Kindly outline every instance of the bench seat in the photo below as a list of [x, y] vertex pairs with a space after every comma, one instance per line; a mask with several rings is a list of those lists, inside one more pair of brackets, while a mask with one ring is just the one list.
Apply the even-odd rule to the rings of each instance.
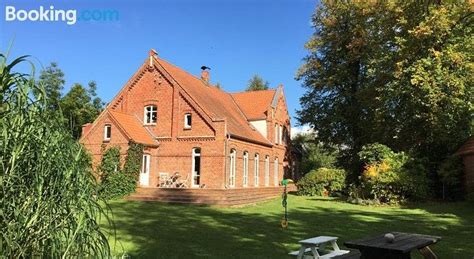
[[[289, 253], [289, 255], [296, 256], [298, 256], [299, 252], [299, 250], [295, 251], [293, 251]], [[305, 251], [305, 253], [310, 252], [311, 252], [311, 248], [306, 248]]]

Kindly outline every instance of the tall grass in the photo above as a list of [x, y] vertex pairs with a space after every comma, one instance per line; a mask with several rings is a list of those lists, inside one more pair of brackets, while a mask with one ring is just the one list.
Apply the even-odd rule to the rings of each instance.
[[13, 72], [16, 66], [27, 61], [27, 57], [23, 56], [8, 64], [5, 55], [0, 54], [0, 180], [1, 184], [0, 197], [0, 257], [12, 258], [27, 257], [67, 258], [72, 257], [110, 257], [110, 249], [106, 236], [99, 226], [100, 216], [106, 216], [97, 195], [97, 185], [91, 171], [90, 159], [83, 149], [62, 126], [60, 112], [48, 112], [43, 87], [36, 85], [34, 78], [34, 67], [31, 63], [31, 75]]

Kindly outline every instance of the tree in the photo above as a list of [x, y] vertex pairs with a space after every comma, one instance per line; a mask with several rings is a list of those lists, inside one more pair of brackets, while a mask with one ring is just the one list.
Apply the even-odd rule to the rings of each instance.
[[57, 111], [59, 107], [59, 103], [61, 98], [61, 91], [63, 90], [65, 82], [64, 75], [63, 71], [58, 67], [57, 63], [51, 61], [51, 64], [40, 72], [39, 82], [44, 88], [49, 105], [48, 105], [51, 110]]
[[388, 84], [381, 99], [385, 106], [381, 110], [385, 117], [384, 123], [396, 133], [392, 136], [394, 148], [405, 150], [412, 149], [427, 155], [437, 164], [455, 151], [464, 140], [473, 133], [471, 126], [474, 114], [472, 80], [473, 76], [472, 64], [474, 56], [474, 44], [472, 37], [474, 17], [470, 11], [469, 6], [459, 2], [451, 4], [436, 4], [430, 5], [425, 9], [419, 10], [422, 18], [412, 25], [409, 21], [413, 15], [404, 17], [402, 24], [407, 22], [404, 37], [394, 39], [398, 48], [396, 61], [394, 65], [393, 78]]
[[252, 91], [263, 90], [267, 90], [269, 87], [269, 83], [268, 81], [264, 81], [259, 75], [254, 75], [249, 81], [246, 91]]
[[302, 80], [307, 91], [300, 100], [302, 108], [298, 113], [298, 122], [310, 125], [318, 131], [318, 140], [345, 148], [346, 155], [344, 161], [349, 161], [350, 170], [360, 172], [361, 168], [356, 153], [366, 144], [377, 142], [385, 144], [395, 151], [411, 151], [427, 157], [435, 164], [451, 152], [470, 134], [473, 110], [472, 99], [472, 62], [474, 50], [472, 40], [472, 18], [468, 2], [441, 3], [436, 1], [425, 4], [417, 2], [399, 2], [323, 1], [312, 17], [315, 33], [306, 45], [310, 53], [305, 59], [305, 63], [298, 72], [297, 79]]
[[61, 99], [61, 103], [60, 105], [66, 120], [66, 124], [71, 131], [74, 138], [80, 138], [83, 124], [94, 121], [103, 109], [104, 105], [100, 98], [96, 97], [96, 83], [93, 81], [89, 82], [88, 89], [84, 88], [82, 85], [77, 83], [73, 85], [69, 92]]
[[[61, 111], [64, 116], [67, 127], [71, 129], [72, 135], [77, 139], [80, 137], [82, 128], [81, 127], [83, 123], [91, 122], [97, 117], [104, 107], [104, 103], [97, 95], [97, 85], [95, 81], [90, 81], [86, 90], [81, 84], [74, 84], [70, 90], [66, 95], [62, 96], [62, 92], [65, 83], [64, 74], [57, 64], [58, 63], [53, 62], [43, 70], [42, 69], [38, 82], [44, 90], [44, 97], [48, 104], [48, 110], [54, 113]], [[36, 96], [42, 95], [36, 89], [33, 94]]]
[[312, 170], [316, 170], [320, 168], [335, 168], [337, 160], [338, 153], [336, 149], [332, 147], [325, 146], [315, 140], [315, 133], [309, 133], [305, 134], [301, 133], [292, 138], [292, 147], [300, 151], [302, 154], [301, 166], [300, 166], [302, 174], [306, 174]]

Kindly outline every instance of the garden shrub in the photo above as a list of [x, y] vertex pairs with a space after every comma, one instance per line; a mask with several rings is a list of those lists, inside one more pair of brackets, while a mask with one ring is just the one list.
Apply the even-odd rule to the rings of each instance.
[[352, 199], [376, 200], [382, 203], [396, 203], [408, 199], [417, 200], [424, 199], [429, 196], [429, 188], [430, 184], [427, 175], [427, 170], [420, 161], [413, 158], [402, 152], [396, 153], [385, 146], [380, 144], [373, 144], [363, 147], [361, 152], [359, 152], [359, 157], [365, 164], [364, 170], [360, 178], [360, 183], [357, 185], [352, 185], [348, 192]]
[[458, 200], [464, 198], [465, 193], [463, 181], [464, 174], [463, 171], [463, 165], [462, 158], [457, 155], [453, 155], [444, 160], [440, 166], [438, 173], [439, 178], [443, 185], [443, 197], [454, 200]]
[[346, 175], [345, 171], [341, 169], [325, 168], [319, 168], [319, 169], [311, 171], [302, 178], [296, 183], [298, 190], [297, 195], [304, 195], [311, 196], [318, 195], [322, 196], [325, 195], [333, 195], [337, 192], [340, 192], [344, 188]]
[[81, 145], [76, 142], [64, 126], [61, 114], [49, 111], [45, 98], [44, 86], [36, 84], [34, 77], [11, 71], [15, 65], [24, 61], [24, 56], [7, 65], [5, 56], [0, 54], [0, 203], [0, 257], [5, 258], [107, 258], [111, 257], [109, 244], [105, 233], [101, 229], [99, 222], [101, 216], [108, 218], [101, 205], [104, 201], [97, 195], [98, 184], [92, 173], [91, 160]]
[[123, 169], [120, 168], [120, 147], [111, 147], [104, 151], [101, 163], [98, 167], [99, 174], [101, 179], [100, 195], [105, 199], [115, 199], [120, 198], [134, 192], [137, 184], [143, 150], [143, 145], [134, 143], [130, 143], [127, 152]]

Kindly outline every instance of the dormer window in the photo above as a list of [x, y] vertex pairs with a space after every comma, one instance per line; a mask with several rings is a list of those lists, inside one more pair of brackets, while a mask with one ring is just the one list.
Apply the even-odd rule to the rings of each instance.
[[144, 124], [147, 125], [152, 125], [156, 124], [157, 120], [157, 106], [153, 105], [149, 105], [151, 106], [145, 106], [144, 111]]
[[111, 125], [107, 124], [104, 127], [104, 141], [109, 141], [111, 138]]
[[186, 113], [184, 116], [184, 128], [187, 129], [191, 129], [192, 123], [192, 117], [191, 113]]

